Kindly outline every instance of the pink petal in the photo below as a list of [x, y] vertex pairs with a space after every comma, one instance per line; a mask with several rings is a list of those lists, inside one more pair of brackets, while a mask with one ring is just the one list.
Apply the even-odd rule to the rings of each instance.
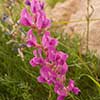
[[24, 8], [21, 13], [20, 23], [25, 26], [31, 26], [33, 21], [32, 22], [32, 18], [28, 12], [26, 8]]

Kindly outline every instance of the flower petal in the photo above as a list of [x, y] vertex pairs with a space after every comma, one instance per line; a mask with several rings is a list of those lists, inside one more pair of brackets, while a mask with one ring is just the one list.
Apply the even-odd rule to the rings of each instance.
[[21, 13], [20, 23], [25, 26], [31, 26], [33, 22], [32, 18], [28, 12], [26, 8], [24, 8]]
[[65, 96], [59, 96], [58, 95], [57, 100], [64, 100]]
[[47, 82], [46, 81], [42, 76], [40, 76], [37, 78], [38, 82], [43, 83]]
[[34, 36], [33, 32], [31, 28], [27, 33], [27, 46], [29, 47], [36, 46], [37, 45], [37, 41], [35, 35]]

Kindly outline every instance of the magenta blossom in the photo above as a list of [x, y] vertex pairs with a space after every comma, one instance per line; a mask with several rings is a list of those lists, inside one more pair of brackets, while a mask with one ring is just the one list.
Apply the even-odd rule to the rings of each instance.
[[[21, 13], [20, 23], [25, 26], [31, 26], [29, 27], [34, 28], [40, 31], [41, 30], [48, 29], [50, 27], [51, 23], [51, 22], [46, 16], [45, 12], [43, 11], [44, 5], [45, 4], [37, 0], [31, 0], [33, 1], [27, 0], [24, 2], [31, 7], [31, 13], [33, 14], [30, 15], [26, 8], [23, 9]], [[34, 16], [31, 16], [32, 15]]]
[[45, 66], [41, 68], [40, 71], [40, 75], [42, 75], [38, 77], [38, 81], [42, 83], [45, 82], [49, 84], [51, 84], [55, 82], [56, 80], [56, 73], [49, 68], [50, 67]]
[[42, 49], [40, 47], [38, 50], [34, 50], [33, 53], [34, 56], [37, 57], [42, 57]]
[[42, 45], [46, 48], [55, 48], [58, 44], [58, 43], [57, 39], [53, 38], [50, 36], [50, 32], [47, 31], [47, 33], [46, 31], [42, 38]]
[[[47, 58], [49, 62], [55, 62], [56, 56], [56, 52], [57, 52], [55, 48], [51, 46], [50, 46], [47, 51]], [[53, 46], [54, 46], [54, 45], [53, 44]]]
[[68, 90], [76, 94], [77, 95], [80, 91], [80, 89], [76, 87], [75, 88], [75, 84], [73, 80], [70, 80], [67, 88], [68, 88]]
[[32, 26], [34, 24], [33, 21], [32, 17], [28, 12], [26, 8], [24, 8], [21, 13], [20, 23], [25, 26]]
[[59, 94], [58, 95], [57, 100], [64, 100], [65, 97], [69, 95], [68, 94], [67, 88], [63, 85], [64, 84], [58, 81], [55, 83], [54, 89], [55, 93]]
[[68, 55], [60, 51], [61, 52], [57, 52], [56, 55], [56, 64], [59, 65], [63, 65], [66, 60], [67, 60], [68, 56]]
[[36, 15], [36, 26], [38, 27], [39, 31], [40, 29], [49, 28], [51, 24], [50, 20], [46, 18], [46, 16], [44, 12], [42, 10], [41, 12], [37, 12]]
[[47, 57], [48, 61], [53, 62], [56, 66], [55, 70], [56, 70], [57, 73], [59, 73], [59, 75], [64, 75], [68, 70], [68, 64], [67, 66], [66, 61], [68, 57], [69, 56], [62, 52], [57, 52], [57, 50], [52, 48], [49, 48], [47, 52]]
[[68, 95], [66, 87], [61, 83], [58, 81], [55, 83], [54, 91], [59, 95], [62, 96], [67, 96]]
[[34, 67], [39, 66], [37, 65], [42, 66], [45, 64], [45, 61], [41, 55], [42, 55], [42, 53], [41, 49], [37, 49], [39, 50], [34, 50], [33, 53], [35, 57], [33, 57], [30, 61], [31, 66]]
[[32, 29], [30, 29], [27, 33], [27, 46], [30, 47], [35, 46], [33, 47], [38, 46], [37, 40], [34, 34], [33, 33]]
[[44, 59], [40, 57], [35, 57], [31, 59], [30, 62], [31, 66], [34, 67], [38, 66], [39, 65], [43, 65], [44, 63]]
[[65, 63], [61, 66], [56, 66], [58, 67], [57, 70], [58, 68], [57, 72], [61, 75], [63, 75], [67, 73], [68, 69], [68, 65]]
[[31, 5], [31, 9], [32, 13], [36, 13], [44, 9], [44, 3], [39, 1], [40, 0], [32, 0]]
[[58, 95], [57, 100], [64, 100], [65, 96], [59, 96]]

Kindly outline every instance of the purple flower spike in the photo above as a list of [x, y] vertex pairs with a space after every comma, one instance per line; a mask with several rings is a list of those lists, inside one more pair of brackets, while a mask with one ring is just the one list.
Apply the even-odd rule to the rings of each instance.
[[[74, 94], [78, 95], [79, 91], [80, 92], [79, 88], [75, 86], [75, 84], [73, 80], [70, 80], [68, 86], [64, 85], [66, 84], [66, 74], [68, 70], [68, 66], [66, 62], [66, 61], [68, 57], [69, 56], [65, 53], [57, 50], [58, 40], [55, 38], [53, 38], [48, 30], [50, 28], [51, 24], [51, 23], [50, 19], [48, 19], [45, 12], [44, 11], [44, 3], [39, 0], [25, 0], [26, 6], [27, 4], [30, 8], [30, 14], [26, 8], [23, 9], [21, 13], [20, 23], [25, 26], [28, 26], [30, 29], [27, 33], [26, 39], [27, 47], [34, 47], [34, 49], [33, 53], [34, 57], [29, 62], [32, 67], [40, 66], [40, 74], [37, 78], [37, 81], [40, 83], [45, 83], [49, 85], [53, 85], [54, 87], [54, 92], [58, 95], [57, 100], [62, 100], [69, 95], [69, 92], [73, 92]], [[33, 29], [34, 30], [38, 33], [39, 39], [38, 37], [36, 38], [37, 34], [36, 37], [33, 33]]]
[[21, 13], [20, 23], [25, 26], [32, 26], [33, 23], [32, 16], [30, 16], [30, 14], [28, 12], [26, 8], [24, 8]]

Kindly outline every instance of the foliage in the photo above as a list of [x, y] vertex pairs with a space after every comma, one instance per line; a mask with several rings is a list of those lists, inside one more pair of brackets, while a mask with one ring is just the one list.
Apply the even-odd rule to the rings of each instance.
[[[17, 53], [16, 52], [12, 50], [12, 46], [10, 45], [6, 45], [6, 43], [9, 39], [9, 36], [4, 35], [1, 31], [0, 34], [0, 100], [49, 100], [55, 100], [56, 96], [53, 92], [46, 84], [44, 85], [42, 85], [36, 82], [36, 76], [38, 76], [38, 68], [33, 69], [28, 63], [28, 62], [31, 57], [30, 51], [26, 49], [24, 53], [25, 53], [25, 61], [21, 61], [21, 58], [17, 56], [16, 57]], [[79, 57], [79, 41], [77, 37], [72, 40], [66, 39], [68, 40], [60, 40], [61, 42], [59, 46], [59, 49], [65, 51], [63, 52], [68, 52], [70, 56], [68, 60], [69, 67], [70, 73], [68, 73], [67, 77], [70, 77], [75, 80], [81, 91], [80, 95], [77, 97], [71, 94], [66, 100], [99, 100], [100, 98], [100, 83], [99, 85], [100, 69], [99, 71], [100, 60], [95, 56], [91, 53], [87, 53], [86, 55], [80, 55]], [[51, 96], [50, 98], [50, 94], [53, 94], [52, 98]], [[56, 35], [56, 37], [59, 37], [59, 35]]]
[[46, 0], [48, 4], [52, 7], [54, 7], [56, 3], [65, 1], [63, 0]]

